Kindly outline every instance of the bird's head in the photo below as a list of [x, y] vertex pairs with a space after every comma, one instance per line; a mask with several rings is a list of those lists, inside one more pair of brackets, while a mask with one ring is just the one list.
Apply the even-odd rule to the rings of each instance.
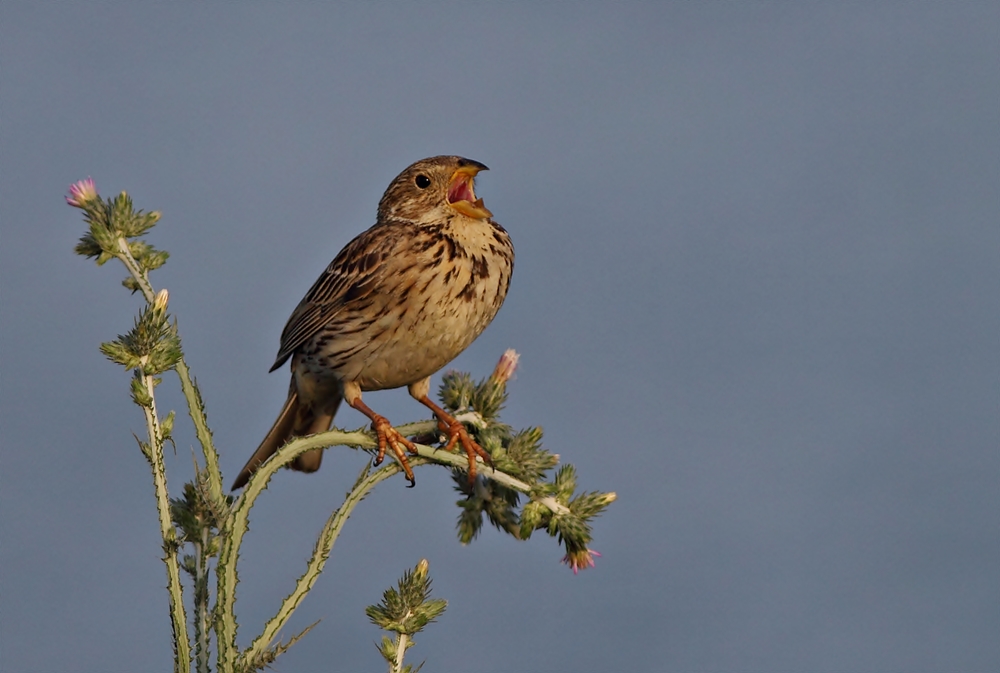
[[488, 219], [493, 215], [483, 204], [483, 200], [476, 197], [474, 190], [474, 178], [481, 170], [489, 170], [484, 164], [457, 156], [437, 156], [419, 161], [408, 167], [393, 180], [380, 200], [378, 212], [379, 221], [390, 219], [402, 219], [418, 223], [441, 223], [458, 215], [475, 219]]

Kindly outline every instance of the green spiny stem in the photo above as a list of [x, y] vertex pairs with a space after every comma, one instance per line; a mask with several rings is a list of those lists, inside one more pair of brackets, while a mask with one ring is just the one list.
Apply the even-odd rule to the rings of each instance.
[[403, 662], [406, 649], [408, 646], [408, 635], [400, 632], [398, 635], [396, 646], [396, 654], [395, 661], [389, 665], [389, 673], [402, 673], [403, 669]]
[[[194, 424], [197, 438], [202, 448], [209, 480], [209, 489], [211, 497], [217, 502], [221, 502], [224, 496], [217, 452], [214, 446], [211, 433], [204, 412], [200, 395], [182, 355], [175, 366], [181, 384], [182, 392], [186, 400], [190, 416]], [[152, 304], [155, 298], [155, 294], [146, 274], [133, 257], [129, 248], [127, 238], [118, 237], [118, 257], [138, 285], [147, 303]]]
[[361, 479], [348, 494], [343, 505], [329, 517], [319, 535], [305, 573], [299, 578], [294, 589], [286, 598], [275, 615], [266, 623], [262, 632], [245, 652], [240, 655], [240, 662], [252, 661], [268, 648], [301, 602], [312, 588], [322, 571], [336, 541], [344, 525], [356, 506], [376, 485], [400, 472], [402, 468], [396, 463], [392, 463]]
[[[361, 429], [349, 432], [335, 430], [299, 439], [285, 447], [302, 442], [308, 442], [308, 448], [320, 448], [341, 445], [369, 449], [377, 448], [377, 442], [369, 431]], [[468, 459], [464, 453], [447, 452], [442, 449], [415, 443], [419, 457], [427, 460], [416, 463], [414, 457], [409, 458], [412, 465], [435, 463], [463, 469], [468, 469]], [[479, 460], [477, 471], [479, 475], [525, 494], [530, 494], [532, 489], [530, 485], [512, 476], [490, 467]], [[430, 420], [395, 426], [404, 436], [412, 436], [436, 432], [438, 428], [437, 421]], [[559, 514], [569, 513], [568, 509], [553, 498], [544, 498], [539, 501], [554, 513]], [[469, 421], [474, 422], [479, 416], [475, 414], [460, 414], [455, 418], [464, 422]]]
[[[347, 443], [356, 438], [350, 433], [332, 432], [320, 436], [334, 435], [334, 441], [316, 445], [316, 435], [295, 440], [287, 444], [261, 466], [249, 481], [240, 497], [234, 503], [220, 536], [221, 543], [217, 570], [216, 631], [219, 659], [217, 668], [221, 673], [238, 668], [236, 637], [237, 625], [234, 612], [236, 584], [238, 580], [237, 559], [242, 540], [248, 529], [249, 511], [273, 474], [307, 450], [335, 443]], [[331, 515], [319, 538], [310, 567], [316, 562], [321, 569], [328, 553], [322, 553], [325, 544], [331, 547], [346, 517], [363, 495], [354, 500], [351, 495], [367, 484], [366, 494], [375, 484], [400, 470], [394, 462], [358, 483], [343, 506]], [[270, 633], [273, 625], [281, 626], [318, 576], [318, 570], [313, 573], [309, 572], [300, 579], [296, 591], [286, 599], [285, 604], [291, 606], [289, 610], [282, 609], [264, 630]], [[264, 641], [261, 635], [247, 653], [240, 657], [240, 662], [251, 660], [270, 644], [273, 634]], [[357, 433], [364, 440], [369, 439], [362, 433]], [[283, 611], [286, 615], [276, 623]], [[300, 591], [305, 583], [305, 591]]]
[[[248, 650], [236, 657], [235, 589], [238, 579], [236, 564], [242, 540], [248, 529], [249, 511], [275, 473], [303, 453], [312, 449], [341, 445], [372, 449], [377, 447], [377, 442], [369, 432], [361, 430], [351, 432], [333, 431], [296, 439], [288, 443], [260, 466], [234, 504], [223, 535], [217, 572], [218, 582], [216, 616], [216, 631], [219, 648], [218, 671], [239, 670], [240, 664], [253, 660], [268, 647], [316, 580], [344, 524], [356, 505], [378, 483], [401, 471], [398, 462], [392, 462], [360, 481], [348, 495], [343, 505], [331, 515], [319, 536], [305, 574], [299, 579], [296, 587]], [[466, 455], [446, 452], [429, 446], [417, 444], [418, 455], [408, 458], [412, 467], [435, 463], [462, 468], [468, 468]], [[507, 474], [490, 468], [483, 463], [479, 471], [486, 477], [527, 494], [532, 490], [529, 485]], [[436, 431], [437, 421], [424, 421], [396, 427], [403, 435], [409, 436]], [[565, 507], [547, 497], [544, 504], [554, 511], [565, 511]]]
[[177, 547], [176, 532], [170, 517], [170, 506], [166, 478], [166, 470], [163, 455], [163, 439], [155, 406], [154, 385], [154, 376], [143, 375], [142, 379], [151, 401], [148, 406], [143, 407], [150, 443], [149, 461], [152, 471], [161, 533], [165, 555], [163, 559], [167, 569], [171, 620], [173, 634], [175, 658], [174, 673], [189, 673], [191, 656], [187, 630], [187, 623], [183, 600], [183, 594], [177, 557]]
[[[175, 649], [175, 671], [190, 671], [190, 644], [188, 639], [176, 552], [175, 534], [169, 519], [169, 498], [166, 486], [166, 477], [162, 451], [162, 440], [154, 407], [146, 410], [147, 422], [151, 435], [152, 459], [158, 509], [167, 552], [164, 559], [167, 566]], [[205, 458], [211, 497], [218, 502], [222, 500], [222, 484], [218, 461], [218, 455], [213, 444], [198, 392], [182, 356], [175, 368], [178, 374], [191, 417]], [[124, 237], [118, 237], [118, 257], [136, 282], [148, 305], [155, 301], [155, 293], [146, 274], [135, 260]], [[204, 643], [209, 637], [207, 626], [208, 620], [206, 615], [199, 615], [197, 620], [199, 660], [198, 665], [199, 671], [207, 671], [207, 648]], [[152, 377], [147, 377], [146, 387], [152, 397], [153, 393]], [[199, 613], [203, 607], [207, 611], [207, 590], [204, 596], [205, 605], [198, 605]], [[206, 571], [205, 565], [199, 562], [202, 572]], [[196, 585], [196, 594], [200, 593]]]
[[195, 608], [195, 650], [196, 668], [198, 673], [209, 673], [210, 638], [211, 628], [209, 607], [208, 574], [208, 549], [211, 533], [208, 527], [204, 526], [201, 531], [201, 538], [196, 545], [195, 568], [195, 590], [194, 594]]
[[193, 423], [198, 441], [202, 448], [207, 472], [210, 497], [216, 502], [223, 502], [224, 498], [221, 474], [218, 457], [204, 411], [201, 396], [186, 364], [182, 356], [174, 366], [180, 381], [182, 392], [186, 400], [190, 416]]
[[155, 295], [149, 282], [146, 273], [142, 271], [130, 251], [127, 239], [123, 237], [118, 237], [118, 244], [119, 252], [117, 256], [123, 263], [136, 281], [148, 304], [152, 304], [155, 298]]

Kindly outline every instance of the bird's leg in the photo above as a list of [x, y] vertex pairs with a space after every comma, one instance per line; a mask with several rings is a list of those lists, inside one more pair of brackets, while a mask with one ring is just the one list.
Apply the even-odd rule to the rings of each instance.
[[429, 389], [429, 379], [425, 379], [410, 386], [409, 391], [414, 398], [433, 412], [437, 419], [440, 430], [448, 434], [448, 442], [444, 448], [447, 451], [453, 451], [457, 442], [461, 444], [467, 456], [469, 465], [468, 478], [470, 484], [474, 483], [477, 474], [476, 457], [480, 457], [488, 466], [493, 464], [490, 456], [469, 434], [464, 425], [431, 400], [428, 395]]
[[371, 409], [362, 401], [360, 387], [357, 383], [347, 382], [344, 386], [344, 397], [348, 404], [368, 417], [372, 422], [372, 429], [376, 432], [378, 444], [378, 452], [373, 465], [379, 465], [384, 459], [387, 447], [391, 447], [394, 454], [402, 467], [411, 487], [415, 486], [415, 477], [407, 459], [404, 448], [414, 454], [418, 453], [415, 445], [405, 437], [384, 417], [378, 414]]

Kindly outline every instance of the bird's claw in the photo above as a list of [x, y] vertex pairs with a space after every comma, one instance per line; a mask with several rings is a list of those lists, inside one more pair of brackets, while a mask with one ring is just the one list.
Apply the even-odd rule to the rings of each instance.
[[439, 418], [439, 429], [448, 434], [448, 442], [443, 449], [447, 451], [453, 451], [457, 442], [461, 444], [467, 456], [469, 465], [468, 474], [468, 480], [470, 485], [474, 483], [477, 475], [476, 456], [480, 457], [486, 464], [492, 467], [493, 463], [489, 454], [471, 437], [463, 424], [456, 419], [448, 417], [448, 421]]
[[372, 429], [376, 433], [378, 442], [378, 453], [372, 464], [378, 467], [383, 461], [388, 447], [391, 447], [394, 455], [402, 467], [411, 488], [415, 486], [415, 477], [407, 459], [405, 449], [414, 454], [418, 453], [416, 445], [404, 436], [384, 417], [376, 415], [372, 423]]

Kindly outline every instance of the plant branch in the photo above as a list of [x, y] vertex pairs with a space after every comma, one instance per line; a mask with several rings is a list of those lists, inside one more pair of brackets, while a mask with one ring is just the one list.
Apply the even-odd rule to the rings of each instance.
[[123, 236], [119, 236], [117, 240], [118, 244], [118, 257], [123, 263], [136, 281], [147, 303], [152, 304], [155, 298], [155, 294], [150, 283], [149, 283], [147, 274], [141, 270], [137, 262], [132, 255], [128, 245], [127, 239]]
[[406, 649], [408, 646], [408, 635], [404, 633], [397, 633], [398, 636], [396, 646], [396, 653], [395, 662], [391, 663], [389, 669], [389, 673], [402, 673], [403, 669], [403, 662]]
[[[224, 499], [221, 475], [218, 457], [207, 422], [200, 393], [182, 355], [174, 367], [180, 380], [182, 392], [186, 400], [190, 416], [194, 424], [197, 438], [202, 448], [208, 477], [209, 491], [213, 500], [221, 503]], [[155, 293], [148, 279], [148, 274], [142, 270], [131, 253], [127, 239], [119, 235], [117, 256], [134, 279], [148, 304], [152, 304], [155, 298]]]
[[400, 466], [394, 462], [368, 475], [368, 467], [346, 497], [343, 505], [331, 514], [320, 533], [305, 572], [298, 580], [294, 589], [285, 599], [276, 614], [265, 625], [261, 635], [257, 637], [248, 649], [240, 655], [240, 662], [252, 661], [267, 649], [317, 580], [345, 523], [355, 508], [377, 484], [393, 476], [401, 471]]
[[140, 373], [143, 385], [150, 399], [148, 406], [143, 406], [150, 441], [149, 452], [145, 452], [152, 469], [159, 521], [165, 554], [163, 560], [167, 569], [171, 620], [175, 650], [175, 673], [186, 673], [190, 672], [190, 644], [187, 633], [187, 623], [183, 600], [183, 594], [177, 557], [178, 545], [176, 532], [171, 519], [163, 449], [164, 441], [155, 406], [154, 388], [155, 384], [153, 376]]
[[[308, 448], [321, 448], [341, 445], [366, 449], [377, 449], [377, 440], [366, 430], [360, 429], [349, 432], [334, 430], [295, 440], [285, 447], [289, 447], [300, 442], [307, 442]], [[443, 449], [416, 443], [417, 457], [408, 457], [412, 467], [432, 463], [446, 465], [464, 470], [468, 470], [468, 460], [465, 454], [448, 452]], [[506, 473], [486, 465], [479, 460], [481, 467], [477, 472], [481, 476], [530, 496], [532, 492], [532, 486]], [[409, 437], [438, 431], [437, 421], [427, 420], [396, 426], [400, 433]], [[569, 510], [553, 498], [547, 497], [538, 500], [555, 514], [566, 514]], [[464, 414], [456, 418], [461, 421], [475, 421]]]
[[194, 592], [195, 614], [194, 620], [196, 649], [195, 653], [197, 673], [209, 673], [209, 663], [211, 624], [209, 608], [208, 571], [208, 549], [210, 542], [210, 528], [206, 526], [201, 529], [201, 538], [195, 546], [195, 559]]
[[[334, 430], [294, 440], [285, 445], [258, 468], [233, 506], [220, 552], [218, 570], [217, 613], [219, 621], [216, 626], [220, 654], [219, 671], [225, 670], [224, 662], [234, 661], [238, 670], [242, 664], [256, 659], [271, 643], [318, 577], [344, 524], [356, 505], [379, 483], [401, 471], [399, 464], [394, 461], [377, 471], [362, 478], [348, 494], [343, 505], [330, 516], [320, 534], [305, 573], [261, 634], [236, 662], [236, 623], [234, 618], [235, 588], [238, 580], [236, 560], [243, 537], [248, 529], [249, 511], [274, 474], [301, 454], [313, 449], [340, 445], [371, 449], [377, 448], [377, 442], [368, 431], [358, 430], [350, 432]], [[467, 457], [416, 443], [418, 455], [409, 458], [412, 467], [434, 463], [468, 469]], [[531, 486], [507, 474], [484, 465], [480, 473], [485, 478], [490, 479], [529, 495]], [[398, 431], [407, 436], [436, 431], [438, 422], [431, 420], [397, 426]], [[569, 511], [552, 498], [544, 498], [541, 502], [555, 513]]]

